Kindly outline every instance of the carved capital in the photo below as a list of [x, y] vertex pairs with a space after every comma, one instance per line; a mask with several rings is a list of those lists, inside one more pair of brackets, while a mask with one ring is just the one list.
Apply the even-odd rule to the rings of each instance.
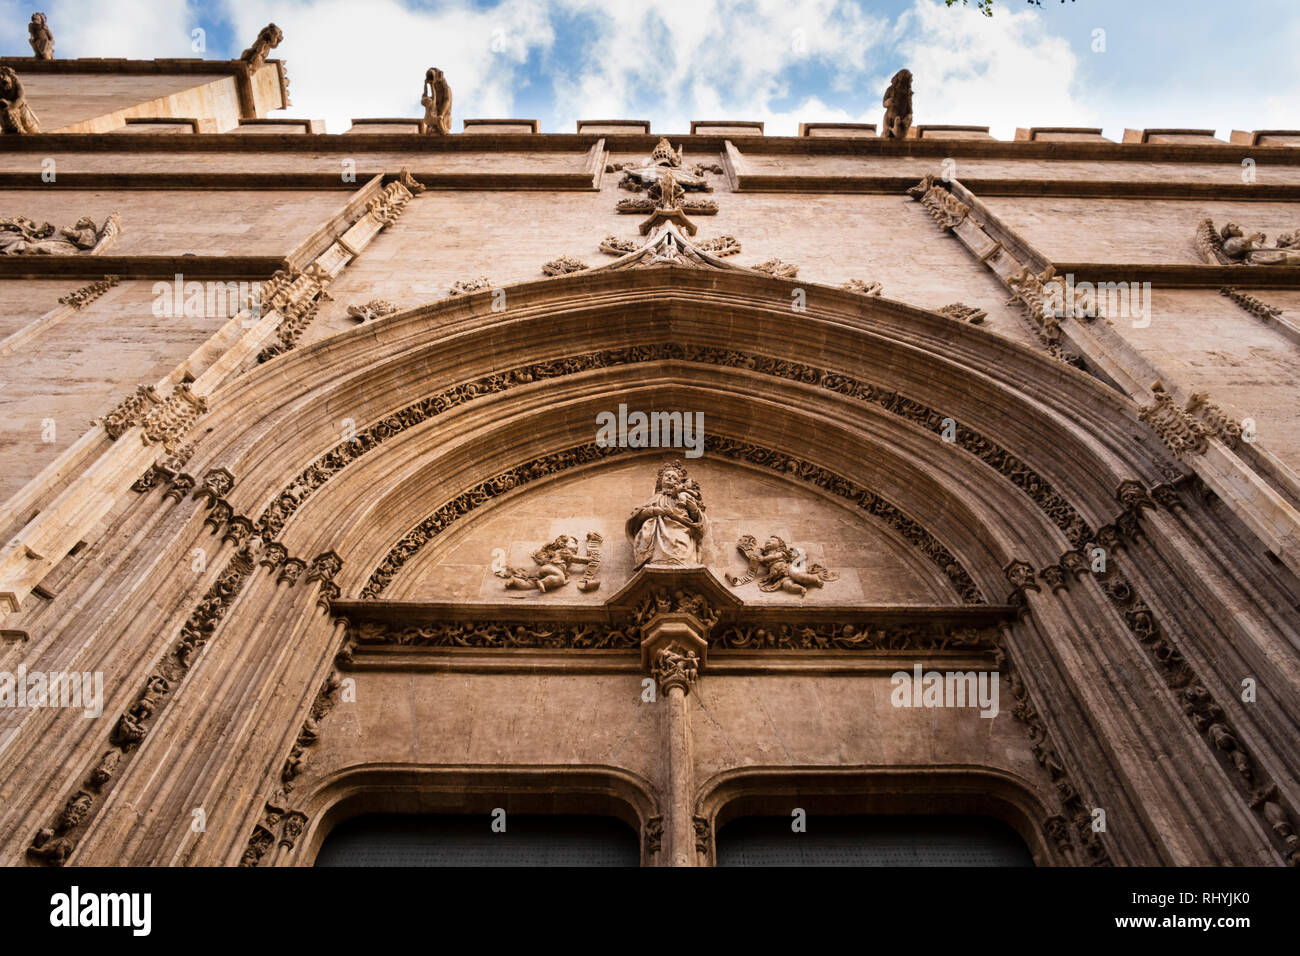
[[204, 475], [200, 486], [195, 489], [192, 496], [196, 500], [201, 499], [205, 501], [208, 507], [212, 507], [220, 499], [225, 497], [233, 488], [235, 477], [227, 468], [219, 467], [208, 470]]
[[277, 583], [286, 583], [292, 587], [296, 583], [307, 567], [306, 562], [301, 559], [295, 558], [287, 558], [284, 562], [280, 572], [277, 578]]
[[306, 578], [308, 582], [313, 581], [332, 582], [334, 577], [342, 566], [342, 559], [332, 550], [321, 554], [316, 557], [307, 571]]
[[[675, 687], [680, 687], [686, 694], [698, 679], [700, 662], [697, 652], [691, 648], [689, 635], [678, 628], [669, 626], [662, 633], [662, 637], [670, 642], [665, 646], [660, 645], [655, 652], [651, 672], [663, 694]], [[673, 640], [674, 636], [681, 640]]]

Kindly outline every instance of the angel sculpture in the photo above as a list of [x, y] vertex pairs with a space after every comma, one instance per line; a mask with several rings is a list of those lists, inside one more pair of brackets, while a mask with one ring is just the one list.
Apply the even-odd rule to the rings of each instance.
[[593, 532], [587, 534], [587, 552], [585, 556], [578, 553], [579, 543], [576, 537], [561, 534], [552, 542], [534, 552], [533, 559], [539, 567], [535, 570], [507, 567], [494, 573], [505, 580], [504, 587], [508, 590], [537, 590], [544, 593], [558, 589], [568, 583], [571, 565], [583, 565], [587, 570], [578, 586], [581, 591], [585, 592], [597, 589], [600, 581], [594, 576], [600, 565], [600, 552], [598, 547], [602, 540], [600, 535]]
[[818, 564], [804, 564], [802, 550], [788, 546], [779, 536], [771, 536], [760, 551], [755, 536], [745, 535], [738, 540], [737, 548], [749, 563], [749, 570], [742, 576], [726, 574], [728, 584], [735, 588], [757, 579], [761, 592], [772, 592], [781, 590], [804, 597], [809, 587], [822, 588], [824, 583], [837, 580], [839, 575]]

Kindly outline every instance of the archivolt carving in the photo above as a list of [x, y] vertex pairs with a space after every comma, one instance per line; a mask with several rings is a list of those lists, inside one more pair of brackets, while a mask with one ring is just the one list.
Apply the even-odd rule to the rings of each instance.
[[[87, 776], [83, 790], [74, 796], [79, 808], [74, 820], [65, 812], [53, 826], [38, 832], [27, 852], [34, 860], [61, 866], [75, 847], [79, 834], [73, 833], [94, 809], [94, 798], [88, 791], [100, 794], [149, 732], [158, 713], [192, 665], [195, 653], [208, 642], [236, 597], [254, 570], [262, 542], [260, 538], [249, 538], [235, 553], [181, 628], [169, 652], [157, 661], [140, 695], [121, 715], [113, 726], [109, 742], [113, 747]], [[209, 477], [218, 476], [223, 469], [208, 473]], [[215, 477], [216, 486], [222, 485], [221, 477]]]
[[1044, 822], [1045, 830], [1061, 854], [1076, 864], [1096, 866], [1109, 866], [1113, 864], [1099, 834], [1093, 831], [1091, 813], [1054, 747], [1044, 723], [1005, 647], [998, 647], [995, 652], [998, 672], [1007, 680], [1016, 703], [1012, 711], [1014, 717], [1026, 725], [1034, 756], [1051, 778], [1060, 799], [1061, 813], [1050, 817]]
[[[258, 533], [267, 540], [276, 537], [303, 501], [335, 474], [394, 435], [468, 401], [540, 379], [557, 377], [593, 369], [664, 360], [677, 360], [749, 370], [823, 388], [859, 400], [871, 402], [886, 411], [936, 433], [943, 431], [945, 416], [923, 404], [852, 377], [785, 360], [726, 349], [692, 345], [656, 344], [598, 351], [496, 373], [453, 386], [399, 410], [359, 432], [353, 440], [340, 443], [301, 472], [262, 514], [257, 523]], [[1000, 445], [959, 423], [955, 428], [954, 444], [982, 460], [1026, 493], [1077, 548], [1086, 543], [1092, 532], [1086, 521], [1043, 477]], [[510, 490], [509, 478], [501, 477], [502, 490]]]
[[1289, 866], [1300, 866], [1300, 837], [1295, 830], [1294, 817], [1281, 802], [1276, 787], [1263, 768], [1257, 765], [1231, 725], [1223, 709], [1158, 623], [1150, 607], [1140, 598], [1125, 577], [1111, 565], [1100, 578], [1103, 589], [1122, 614], [1128, 627], [1151, 658], [1171, 692], [1175, 694], [1184, 712], [1198, 731], [1231, 769], [1246, 802], [1263, 817], [1276, 839]]

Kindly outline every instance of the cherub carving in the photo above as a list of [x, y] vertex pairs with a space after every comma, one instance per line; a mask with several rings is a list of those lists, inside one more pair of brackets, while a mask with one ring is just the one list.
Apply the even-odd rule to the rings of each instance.
[[451, 122], [452, 97], [449, 85], [443, 72], [439, 68], [431, 67], [426, 72], [421, 103], [425, 110], [425, 114], [420, 126], [420, 133], [431, 135], [446, 135], [451, 133]]
[[600, 585], [594, 574], [599, 567], [600, 555], [597, 547], [601, 541], [600, 536], [594, 533], [588, 533], [588, 554], [580, 555], [578, 538], [563, 534], [534, 553], [533, 558], [538, 567], [535, 571], [510, 567], [494, 572], [505, 581], [504, 587], [509, 590], [537, 590], [543, 593], [556, 590], [568, 583], [572, 565], [584, 565], [588, 570], [578, 588], [584, 592], [596, 589]]
[[770, 592], [781, 590], [804, 597], [809, 587], [821, 588], [824, 583], [837, 580], [839, 575], [818, 564], [805, 564], [801, 549], [789, 547], [779, 536], [771, 536], [760, 551], [755, 536], [745, 535], [738, 541], [737, 548], [750, 564], [748, 570], [743, 576], [725, 575], [729, 584], [735, 588], [757, 579], [761, 591]]

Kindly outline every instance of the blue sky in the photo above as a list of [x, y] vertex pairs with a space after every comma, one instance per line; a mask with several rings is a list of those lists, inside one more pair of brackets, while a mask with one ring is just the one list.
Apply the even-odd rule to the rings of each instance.
[[[466, 117], [536, 117], [545, 131], [571, 132], [578, 118], [649, 118], [657, 131], [683, 132], [691, 119], [762, 119], [771, 134], [794, 134], [800, 121], [879, 121], [881, 95], [891, 73], [905, 66], [915, 72], [915, 122], [990, 125], [995, 135], [1010, 137], [1016, 126], [1097, 126], [1116, 139], [1125, 127], [1264, 128], [1300, 128], [1300, 76], [1293, 64], [1300, 45], [1300, 3], [1295, 0], [1083, 0], [1032, 7], [1020, 0], [999, 0], [993, 19], [971, 7], [946, 9], [939, 0], [844, 3], [840, 0], [508, 0], [450, 2], [437, 0], [39, 0], [37, 5], [0, 0], [0, 51], [26, 56], [26, 23], [35, 8], [47, 12], [60, 56], [175, 56], [236, 57], [268, 20], [282, 27], [286, 39], [275, 54], [288, 63], [294, 116], [325, 119], [330, 132], [343, 132], [353, 116], [416, 116], [424, 69], [442, 66], [452, 84], [455, 130]], [[195, 29], [203, 29], [204, 51], [191, 50]]]

